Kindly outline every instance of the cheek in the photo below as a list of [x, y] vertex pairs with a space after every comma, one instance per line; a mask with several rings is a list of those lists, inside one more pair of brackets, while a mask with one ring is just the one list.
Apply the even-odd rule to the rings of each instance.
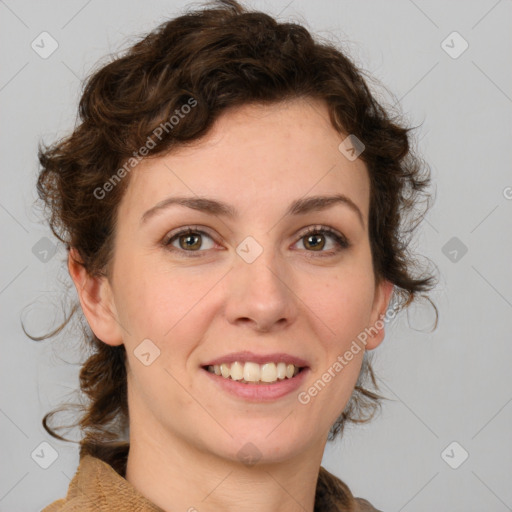
[[321, 286], [317, 286], [315, 295], [311, 296], [308, 305], [317, 315], [326, 330], [330, 333], [329, 339], [339, 348], [349, 343], [366, 328], [371, 317], [374, 290], [373, 275], [368, 278], [368, 273], [347, 272], [342, 275], [328, 281]]
[[206, 274], [198, 269], [183, 269], [159, 268], [153, 264], [140, 265], [126, 261], [119, 269], [126, 278], [118, 280], [119, 284], [116, 294], [116, 302], [118, 317], [128, 335], [127, 344], [139, 343], [144, 338], [154, 339], [162, 347], [176, 337], [185, 340], [185, 334], [198, 330], [205, 316], [203, 311], [210, 303], [205, 297], [219, 279], [214, 273]]

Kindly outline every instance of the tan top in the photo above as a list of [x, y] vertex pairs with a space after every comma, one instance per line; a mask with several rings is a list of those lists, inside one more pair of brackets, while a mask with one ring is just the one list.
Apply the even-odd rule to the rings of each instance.
[[[152, 503], [110, 465], [98, 458], [86, 454], [81, 460], [77, 470], [69, 486], [67, 496], [54, 502], [40, 512], [103, 512], [107, 511], [124, 512], [163, 512], [163, 510]], [[356, 503], [360, 507], [353, 512], [381, 512], [373, 507], [369, 502], [360, 498], [355, 498]], [[326, 512], [331, 510], [344, 511], [338, 507], [334, 509], [326, 504], [322, 506], [317, 501], [314, 511], [321, 510]], [[327, 471], [322, 467], [320, 471]]]

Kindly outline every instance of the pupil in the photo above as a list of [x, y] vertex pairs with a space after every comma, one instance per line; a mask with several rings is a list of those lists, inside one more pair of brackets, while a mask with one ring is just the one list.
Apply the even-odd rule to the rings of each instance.
[[185, 241], [186, 240], [185, 244], [187, 248], [194, 248], [194, 244], [195, 245], [198, 245], [197, 242], [195, 244], [192, 242], [193, 243], [189, 243], [189, 241], [195, 238], [197, 239], [200, 238], [196, 235], [186, 235]]
[[[308, 244], [310, 244], [310, 240], [313, 239], [313, 240], [316, 239], [321, 238], [317, 235], [310, 235], [308, 238]], [[317, 244], [313, 243], [313, 246], [316, 247], [320, 246], [321, 249], [323, 246], [320, 241], [320, 244]]]

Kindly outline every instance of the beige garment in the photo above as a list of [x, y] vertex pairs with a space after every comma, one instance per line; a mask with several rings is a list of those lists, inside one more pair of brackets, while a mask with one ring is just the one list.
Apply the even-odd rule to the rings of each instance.
[[[113, 467], [98, 458], [86, 454], [81, 460], [77, 470], [69, 486], [67, 496], [52, 503], [42, 510], [42, 512], [155, 512], [163, 512], [163, 510], [152, 503], [144, 496], [129, 482], [125, 478], [115, 471]], [[360, 498], [355, 498], [359, 508], [358, 512], [381, 512], [373, 507], [369, 502]]]

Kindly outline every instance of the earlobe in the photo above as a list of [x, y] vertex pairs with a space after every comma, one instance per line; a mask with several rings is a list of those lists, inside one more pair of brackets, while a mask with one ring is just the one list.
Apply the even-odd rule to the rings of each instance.
[[383, 319], [388, 308], [391, 297], [394, 287], [393, 283], [387, 280], [382, 280], [377, 286], [372, 310], [371, 323], [368, 329], [368, 336], [366, 346], [366, 350], [372, 350], [378, 347], [384, 339], [385, 333], [385, 322]]
[[102, 341], [110, 345], [120, 345], [123, 343], [122, 330], [118, 322], [110, 284], [108, 280], [105, 276], [94, 277], [89, 274], [83, 265], [78, 252], [75, 248], [71, 248], [68, 257], [68, 267], [69, 273], [75, 285], [80, 302], [82, 310], [92, 331]]

